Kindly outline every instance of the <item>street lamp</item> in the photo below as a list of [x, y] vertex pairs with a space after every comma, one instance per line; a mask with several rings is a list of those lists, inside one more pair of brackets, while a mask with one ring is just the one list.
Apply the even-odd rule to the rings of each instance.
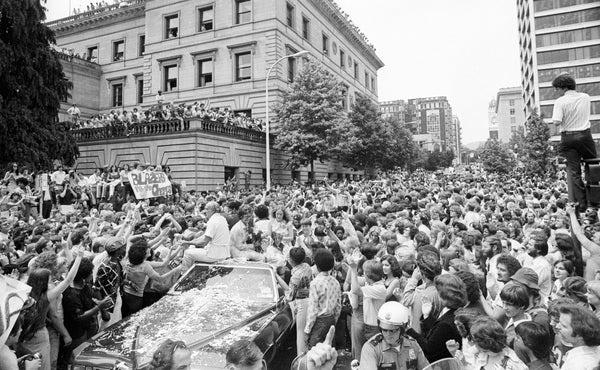
[[268, 71], [266, 78], [265, 104], [266, 114], [266, 189], [270, 191], [271, 185], [271, 180], [270, 157], [270, 134], [269, 111], [269, 77], [273, 68], [280, 62], [285, 59], [290, 58], [294, 58], [299, 57], [305, 55], [309, 53], [307, 50], [303, 50], [296, 53], [289, 55], [284, 56], [275, 61], [271, 66]]

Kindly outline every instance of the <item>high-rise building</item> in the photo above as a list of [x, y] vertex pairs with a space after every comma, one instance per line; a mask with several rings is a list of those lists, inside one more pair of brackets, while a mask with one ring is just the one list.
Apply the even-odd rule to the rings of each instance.
[[554, 101], [558, 97], [551, 84], [552, 80], [561, 73], [567, 73], [576, 79], [578, 91], [588, 93], [592, 99], [591, 115], [590, 119], [594, 138], [600, 138], [600, 1], [593, 0], [517, 0], [519, 27], [519, 36], [522, 82], [525, 118], [529, 118], [533, 112], [541, 113], [545, 119], [551, 118]]
[[[307, 57], [317, 61], [342, 82], [345, 88], [344, 105], [348, 110], [358, 93], [377, 101], [377, 72], [383, 65], [374, 48], [338, 5], [333, 0], [225, 0], [173, 1], [126, 0], [46, 23], [55, 32], [57, 47], [86, 63], [76, 63], [84, 69], [95, 70], [91, 77], [97, 82], [83, 85], [75, 82], [70, 99], [63, 107], [63, 111], [72, 103], [77, 103], [84, 117], [116, 110], [139, 108], [146, 109], [156, 104], [155, 94], [161, 90], [164, 101], [178, 104], [205, 103], [248, 116], [262, 118], [265, 113], [265, 83], [268, 69], [279, 58], [305, 49], [310, 53]], [[273, 104], [279, 102], [306, 58], [288, 58], [274, 68], [269, 80], [270, 100]], [[66, 77], [76, 79], [87, 74], [78, 70], [72, 73], [70, 67], [65, 67]]]
[[412, 122], [414, 129], [413, 134], [418, 135], [429, 134], [432, 142], [432, 146], [434, 150], [454, 150], [457, 140], [455, 123], [453, 119], [452, 108], [445, 96], [439, 97], [417, 98], [408, 100], [406, 115], [406, 122]]
[[384, 101], [379, 103], [379, 110], [383, 118], [392, 118], [396, 119], [401, 122], [406, 122], [406, 102], [403, 100], [394, 100], [392, 101]]
[[496, 99], [491, 101], [488, 108], [489, 130], [489, 137], [500, 141], [504, 143], [508, 143], [513, 133], [518, 131], [524, 134], [525, 128], [525, 121], [524, 105], [522, 97], [522, 89], [519, 87], [514, 87], [510, 88], [502, 88], [498, 91]]

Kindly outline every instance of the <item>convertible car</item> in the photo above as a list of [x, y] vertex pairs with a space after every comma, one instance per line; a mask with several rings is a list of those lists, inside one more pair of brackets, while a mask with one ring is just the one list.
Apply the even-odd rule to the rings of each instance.
[[230, 345], [237, 340], [246, 339], [254, 341], [264, 353], [264, 359], [269, 363], [274, 357], [278, 347], [289, 333], [294, 324], [290, 307], [285, 301], [275, 278], [275, 272], [266, 263], [196, 264], [187, 271], [163, 298], [151, 306], [112, 325], [75, 349], [71, 370], [113, 369], [117, 365], [122, 369], [147, 369], [154, 352], [165, 339], [183, 340], [192, 351], [192, 369], [224, 369], [225, 355]]

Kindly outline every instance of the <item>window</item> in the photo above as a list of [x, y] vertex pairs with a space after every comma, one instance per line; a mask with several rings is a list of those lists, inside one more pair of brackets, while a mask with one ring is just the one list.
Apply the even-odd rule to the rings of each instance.
[[371, 77], [371, 88], [374, 92], [375, 88], [375, 78], [373, 77]]
[[515, 109], [514, 108], [510, 108], [509, 113], [510, 115], [514, 115], [515, 113]]
[[600, 38], [600, 29], [599, 25], [594, 27], [560, 32], [538, 35], [536, 37], [536, 43], [537, 47], [547, 46], [567, 43], [583, 41], [594, 40]]
[[516, 106], [515, 105], [515, 101], [514, 99], [510, 99], [509, 101], [509, 105], [512, 107]]
[[600, 45], [594, 45], [590, 46], [550, 51], [545, 52], [541, 52], [537, 53], [538, 57], [538, 65], [553, 63], [564, 62], [568, 61], [585, 59], [596, 58], [600, 58]]
[[246, 116], [244, 117], [251, 118], [252, 116], [252, 110], [250, 109], [241, 109], [237, 110], [234, 110], [233, 112], [234, 116]]
[[224, 180], [225, 182], [229, 181], [233, 179], [237, 179], [238, 175], [239, 169], [238, 167], [232, 167], [224, 166]]
[[214, 16], [213, 6], [209, 6], [198, 9], [198, 31], [201, 32], [213, 30], [213, 26]]
[[[577, 91], [585, 93], [592, 96], [600, 95], [600, 83], [595, 83], [577, 84]], [[555, 92], [553, 87], [544, 87], [539, 89], [540, 91], [540, 101], [548, 100], [552, 100], [558, 98]]]
[[296, 71], [296, 59], [294, 58], [288, 58], [288, 81], [293, 83], [295, 75]]
[[251, 9], [252, 7], [251, 0], [235, 0], [236, 14], [236, 24], [246, 23], [251, 21]]
[[366, 71], [364, 74], [364, 83], [366, 88], [368, 89], [369, 87], [369, 75]]
[[119, 40], [121, 41], [117, 41], [113, 42], [113, 61], [118, 61], [124, 59], [124, 40]]
[[357, 79], [359, 78], [359, 67], [357, 62], [354, 62], [353, 71], [354, 69], [354, 78]]
[[163, 67], [163, 91], [172, 91], [176, 89], [178, 85], [178, 65], [171, 65]]
[[143, 54], [145, 51], [145, 35], [140, 35], [138, 39], [138, 56], [143, 56]]
[[[67, 103], [69, 98], [69, 95], [70, 93], [72, 97], [73, 95], [73, 89], [70, 89], [70, 90], [68, 93], [60, 94], [59, 100], [61, 101], [59, 102]], [[64, 78], [65, 82], [69, 82], [70, 81], [68, 78]]]
[[292, 5], [288, 2], [286, 5], [286, 22], [288, 27], [294, 28], [294, 6]]
[[176, 38], [178, 37], [179, 31], [178, 33], [179, 23], [178, 14], [172, 14], [174, 15], [165, 16], [165, 32], [164, 37], [165, 39]]
[[197, 86], [200, 87], [208, 86], [212, 85], [213, 81], [213, 62], [212, 58], [208, 58], [204, 59], [197, 60], [198, 72], [198, 77]]
[[567, 67], [544, 70], [540, 70], [538, 73], [539, 82], [548, 82], [552, 81], [555, 77], [562, 73], [567, 73], [576, 79], [579, 78], [592, 77], [596, 77], [600, 76], [600, 64], [590, 64], [592, 65], [587, 65], [575, 67]]
[[309, 34], [310, 25], [310, 21], [306, 17], [302, 17], [302, 37], [306, 40], [310, 39], [309, 38], [310, 32]]
[[98, 62], [98, 46], [87, 47], [87, 58], [85, 58], [89, 61], [96, 63]]
[[510, 117], [510, 122], [511, 124], [515, 124], [516, 122], [516, 118], [514, 117]]
[[325, 55], [328, 55], [329, 53], [329, 39], [327, 35], [323, 34], [322, 35], [322, 50]]
[[136, 82], [136, 103], [139, 104], [143, 103], [143, 80], [142, 78], [138, 78]]
[[512, 133], [516, 132], [516, 126], [511, 126], [511, 131]]
[[124, 84], [121, 83], [117, 84], [113, 84], [112, 87], [112, 106], [114, 107], [118, 107], [123, 105], [123, 85]]
[[593, 8], [589, 9], [567, 13], [563, 13], [555, 15], [551, 15], [543, 17], [535, 18], [535, 25], [537, 30], [548, 28], [567, 25], [580, 23], [594, 21], [600, 19], [600, 8]]
[[341, 103], [343, 110], [347, 110], [348, 108], [348, 89], [349, 88], [345, 87], [341, 90]]
[[242, 81], [251, 79], [252, 71], [252, 61], [251, 52], [247, 51], [249, 52], [244, 52], [235, 54], [235, 81]]
[[345, 68], [345, 52], [342, 50], [340, 50], [340, 67]]

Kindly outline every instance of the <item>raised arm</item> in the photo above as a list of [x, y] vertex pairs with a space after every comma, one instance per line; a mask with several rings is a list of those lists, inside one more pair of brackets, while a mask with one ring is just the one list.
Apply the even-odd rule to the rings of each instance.
[[59, 295], [63, 293], [66, 289], [73, 281], [78, 271], [83, 255], [83, 250], [79, 249], [76, 253], [76, 257], [72, 266], [64, 280], [58, 284], [52, 289], [48, 290], [47, 294], [49, 302], [58, 298]]
[[592, 256], [600, 255], [600, 247], [585, 236], [583, 229], [579, 223], [576, 216], [574, 207], [567, 205], [566, 210], [569, 216], [572, 229], [573, 233], [577, 239], [585, 249], [589, 251]]

